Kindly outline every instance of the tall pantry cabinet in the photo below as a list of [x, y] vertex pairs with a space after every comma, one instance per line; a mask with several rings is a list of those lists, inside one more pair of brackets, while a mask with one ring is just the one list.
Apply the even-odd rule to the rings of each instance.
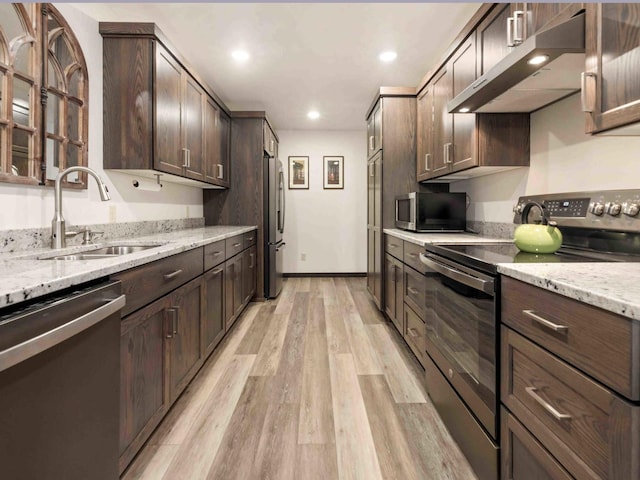
[[416, 142], [415, 127], [416, 123], [416, 100], [414, 88], [392, 87], [381, 87], [367, 114], [367, 150], [368, 154], [367, 185], [368, 190], [367, 237], [367, 287], [379, 310], [383, 305], [383, 267], [384, 263], [383, 228], [395, 228], [395, 196], [417, 190], [415, 166]]

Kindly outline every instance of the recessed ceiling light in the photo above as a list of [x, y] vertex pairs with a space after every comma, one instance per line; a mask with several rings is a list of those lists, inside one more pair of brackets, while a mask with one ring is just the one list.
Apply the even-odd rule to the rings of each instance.
[[397, 53], [393, 51], [385, 51], [379, 55], [379, 59], [384, 62], [390, 62], [396, 59], [397, 55]]
[[320, 116], [319, 112], [315, 111], [309, 111], [307, 115], [309, 119], [310, 119], [314, 120], [319, 118]]
[[250, 57], [249, 53], [247, 51], [243, 50], [236, 50], [231, 53], [232, 58], [238, 62], [246, 62]]
[[463, 113], [468, 113], [470, 110], [470, 108], [464, 107], [458, 110], [460, 111], [458, 112]]
[[527, 63], [531, 65], [539, 65], [545, 62], [549, 59], [549, 55], [538, 55], [529, 59]]

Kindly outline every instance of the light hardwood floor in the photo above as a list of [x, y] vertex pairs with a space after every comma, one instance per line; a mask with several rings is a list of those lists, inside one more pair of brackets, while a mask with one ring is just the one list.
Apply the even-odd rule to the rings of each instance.
[[178, 401], [124, 475], [124, 480], [271, 479], [275, 480], [390, 479], [406, 480], [475, 479], [470, 467], [442, 424], [427, 395], [420, 366], [391, 324], [376, 309], [366, 291], [365, 278], [288, 278], [277, 300], [251, 304]]

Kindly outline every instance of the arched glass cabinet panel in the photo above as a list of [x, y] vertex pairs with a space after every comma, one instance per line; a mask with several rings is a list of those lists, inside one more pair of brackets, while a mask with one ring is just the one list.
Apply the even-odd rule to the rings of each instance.
[[[77, 38], [60, 13], [50, 4], [16, 4], [0, 3], [0, 181], [27, 184], [51, 184], [60, 170], [73, 165], [87, 165], [88, 115], [88, 84], [86, 63]], [[66, 179], [67, 186], [86, 189], [86, 176], [69, 175]]]

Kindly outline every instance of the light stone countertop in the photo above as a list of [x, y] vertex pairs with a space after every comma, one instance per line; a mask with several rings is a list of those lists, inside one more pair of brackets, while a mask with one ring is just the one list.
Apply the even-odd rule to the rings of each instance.
[[640, 262], [629, 262], [627, 263], [570, 263], [552, 264], [548, 263], [540, 264], [498, 264], [499, 273], [603, 309], [615, 313], [640, 321]]
[[[0, 307], [12, 305], [60, 290], [87, 282], [208, 244], [257, 229], [255, 226], [214, 226], [181, 230], [136, 237], [125, 237], [104, 242], [98, 242], [93, 245], [71, 247], [59, 250], [45, 249], [33, 250], [4, 255], [0, 255]], [[69, 261], [61, 260], [42, 260], [38, 258], [77, 253], [110, 245], [157, 245], [157, 247], [138, 252], [106, 259], [78, 260]]]
[[422, 246], [429, 244], [443, 244], [476, 243], [502, 243], [509, 242], [512, 240], [501, 238], [489, 237], [467, 232], [454, 232], [432, 233], [418, 233], [397, 229], [384, 229], [383, 233], [394, 237], [403, 240]]

